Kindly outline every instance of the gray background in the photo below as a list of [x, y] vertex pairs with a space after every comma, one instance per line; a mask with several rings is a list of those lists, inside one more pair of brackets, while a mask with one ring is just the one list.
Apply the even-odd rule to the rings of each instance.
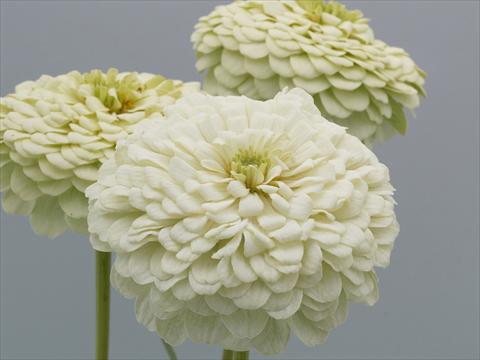
[[[479, 358], [479, 352], [479, 72], [479, 1], [346, 1], [350, 7], [360, 8], [369, 18], [378, 38], [409, 51], [416, 62], [428, 72], [427, 89], [429, 95], [411, 120], [409, 133], [376, 148], [380, 159], [390, 167], [393, 181], [398, 190], [396, 195], [401, 231], [394, 250], [392, 264], [388, 269], [379, 271], [381, 298], [374, 307], [352, 305], [348, 321], [331, 333], [325, 345], [311, 349], [292, 338], [287, 350], [278, 359], [443, 358]], [[125, 1], [121, 2], [65, 1], [1, 1], [1, 95], [8, 94], [21, 81], [38, 78], [42, 74], [59, 74], [75, 69], [82, 71], [113, 66], [120, 69], [154, 72], [185, 80], [201, 79], [194, 69], [194, 57], [189, 38], [196, 19], [212, 10], [216, 1]], [[1, 359], [90, 359], [94, 343], [94, 290], [93, 253], [86, 239], [69, 233], [53, 241], [32, 234], [27, 219], [1, 213]], [[135, 321], [132, 302], [112, 292], [111, 359], [151, 359], [166, 358], [157, 334], [149, 333]], [[177, 349], [182, 359], [220, 358], [219, 348], [186, 343]], [[255, 352], [253, 358], [263, 358]]]

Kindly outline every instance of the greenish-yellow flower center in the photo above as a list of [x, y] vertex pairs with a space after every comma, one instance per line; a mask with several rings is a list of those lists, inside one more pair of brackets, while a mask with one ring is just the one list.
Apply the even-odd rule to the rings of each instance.
[[106, 75], [98, 70], [94, 70], [84, 75], [84, 82], [92, 86], [93, 96], [97, 97], [102, 103], [106, 107], [113, 113], [123, 113], [133, 108], [138, 100], [142, 97], [142, 92], [144, 91], [144, 87], [138, 78], [137, 73], [131, 73], [120, 79], [118, 77], [118, 70], [110, 68]]
[[270, 164], [270, 160], [267, 154], [263, 152], [256, 151], [250, 147], [246, 149], [241, 149], [231, 158], [230, 169], [231, 175], [238, 180], [243, 182], [250, 190], [255, 191], [256, 186], [263, 182], [267, 174]]
[[325, 13], [333, 15], [342, 21], [342, 22], [347, 21], [355, 22], [363, 17], [362, 11], [356, 10], [351, 10], [347, 9], [345, 5], [335, 1], [330, 1], [326, 3], [322, 0], [297, 0], [297, 4], [301, 6], [307, 13], [308, 18], [311, 20], [322, 24], [324, 22], [324, 18], [322, 18], [322, 13]]

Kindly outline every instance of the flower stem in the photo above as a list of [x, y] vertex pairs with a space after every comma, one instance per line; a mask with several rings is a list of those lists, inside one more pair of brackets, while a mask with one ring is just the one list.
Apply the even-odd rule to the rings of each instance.
[[223, 353], [222, 360], [233, 360], [233, 353], [235, 353], [231, 350], [224, 349]]
[[166, 351], [168, 355], [170, 360], [177, 360], [177, 357], [174, 348], [169, 344], [162, 339], [162, 342], [164, 346], [165, 350]]
[[96, 333], [96, 360], [108, 360], [109, 342], [109, 326], [110, 304], [110, 275], [111, 253], [96, 251]]
[[234, 351], [233, 354], [233, 360], [249, 360], [249, 351]]

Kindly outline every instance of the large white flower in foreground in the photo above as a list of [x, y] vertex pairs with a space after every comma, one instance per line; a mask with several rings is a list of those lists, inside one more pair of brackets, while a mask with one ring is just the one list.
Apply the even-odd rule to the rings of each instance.
[[403, 49], [392, 47], [375, 38], [366, 18], [358, 10], [350, 11], [336, 1], [329, 2], [307, 0], [303, 1], [237, 1], [228, 5], [219, 6], [207, 16], [200, 18], [192, 37], [198, 60], [196, 66], [199, 71], [207, 71], [204, 86], [206, 91], [215, 95], [243, 94], [256, 99], [269, 99], [285, 87], [301, 87], [314, 96], [316, 104], [327, 118], [349, 128], [349, 132], [368, 144], [376, 140], [382, 141], [397, 132], [404, 134], [407, 126], [402, 107], [413, 109], [419, 105], [419, 96], [424, 94], [423, 88], [425, 73], [419, 69]]
[[116, 142], [130, 134], [138, 123], [157, 113], [162, 113], [165, 106], [173, 103], [186, 92], [195, 91], [199, 86], [193, 83], [185, 84], [148, 73], [119, 73], [113, 68], [105, 74], [97, 70], [83, 74], [75, 71], [58, 77], [43, 76], [36, 81], [27, 81], [17, 86], [15, 92], [0, 99], [0, 189], [3, 193], [3, 207], [6, 212], [22, 215], [31, 215], [31, 225], [36, 233], [53, 237], [60, 235], [68, 228], [83, 233], [87, 233], [86, 220], [88, 205], [83, 191], [96, 180], [98, 167], [113, 154]]
[[113, 283], [124, 295], [136, 298], [137, 319], [172, 345], [178, 345], [188, 338], [195, 342], [215, 344], [237, 351], [254, 348], [267, 355], [284, 350], [291, 330], [308, 346], [322, 343], [329, 331], [346, 319], [348, 301], [373, 304], [378, 296], [374, 266], [386, 266], [398, 230], [388, 170], [360, 140], [346, 133], [345, 129], [324, 119], [307, 93], [299, 88], [264, 102], [241, 97], [216, 97], [200, 94], [189, 95], [167, 108], [165, 120], [146, 122], [118, 146], [115, 155], [101, 166], [98, 181], [86, 190], [89, 201], [89, 228], [94, 248], [101, 251], [116, 250], [117, 256], [112, 275]]

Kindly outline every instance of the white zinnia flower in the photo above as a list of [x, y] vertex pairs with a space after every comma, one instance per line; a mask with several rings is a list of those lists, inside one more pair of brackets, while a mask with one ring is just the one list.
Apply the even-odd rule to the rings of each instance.
[[166, 117], [161, 121], [144, 122], [131, 136], [119, 143], [115, 155], [100, 167], [98, 182], [87, 189], [89, 201], [89, 228], [94, 248], [101, 251], [117, 251], [117, 257], [112, 272], [113, 283], [125, 296], [136, 298], [137, 319], [172, 345], [178, 345], [188, 338], [195, 342], [215, 344], [238, 351], [254, 348], [267, 355], [284, 350], [291, 330], [308, 346], [322, 343], [329, 331], [346, 319], [348, 301], [373, 304], [378, 296], [374, 266], [386, 266], [398, 230], [388, 170], [360, 140], [346, 133], [343, 128], [324, 119], [307, 93], [298, 88], [264, 102], [241, 97], [215, 97], [193, 93], [166, 109]]
[[56, 238], [68, 228], [86, 234], [87, 201], [83, 191], [96, 180], [98, 167], [113, 154], [116, 142], [129, 134], [138, 123], [156, 113], [162, 112], [164, 107], [175, 102], [183, 93], [192, 91], [199, 87], [196, 83], [185, 84], [148, 73], [121, 73], [111, 68], [106, 75], [98, 70], [83, 74], [76, 71], [55, 77], [43, 76], [36, 81], [27, 81], [17, 86], [15, 92], [0, 99], [0, 189], [3, 193], [3, 207], [6, 212], [22, 215], [31, 215], [31, 224], [34, 232]]
[[350, 11], [336, 1], [258, 1], [237, 1], [231, 4], [217, 7], [214, 11], [200, 19], [192, 38], [198, 59], [196, 65], [198, 71], [207, 71], [204, 86], [206, 91], [215, 95], [243, 94], [255, 99], [269, 99], [285, 87], [301, 87], [314, 96], [316, 104], [328, 119], [348, 128], [349, 132], [369, 145], [376, 140], [384, 140], [397, 132], [404, 134], [407, 126], [402, 107], [413, 109], [419, 105], [419, 95], [424, 95], [423, 88], [425, 73], [419, 69], [403, 49], [392, 47], [375, 38], [366, 18], [358, 10]]

